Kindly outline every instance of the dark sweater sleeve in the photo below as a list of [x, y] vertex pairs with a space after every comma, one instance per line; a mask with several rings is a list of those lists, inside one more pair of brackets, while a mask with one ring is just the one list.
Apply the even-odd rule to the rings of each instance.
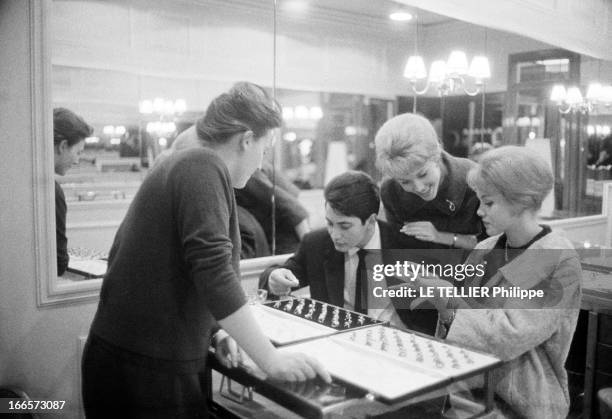
[[170, 176], [177, 230], [187, 268], [190, 276], [208, 309], [217, 320], [223, 319], [236, 311], [246, 303], [246, 297], [240, 285], [238, 267], [233, 265], [232, 252], [233, 246], [240, 246], [240, 242], [232, 243], [230, 228], [230, 217], [236, 217], [233, 191], [226, 168], [222, 167], [220, 161], [203, 161], [197, 158], [184, 160], [181, 165], [176, 167], [174, 175]]
[[64, 274], [68, 266], [69, 261], [69, 257], [67, 249], [66, 222], [67, 210], [67, 206], [64, 193], [58, 182], [55, 182], [55, 205], [56, 227], [56, 242], [57, 264], [57, 274], [60, 276]]

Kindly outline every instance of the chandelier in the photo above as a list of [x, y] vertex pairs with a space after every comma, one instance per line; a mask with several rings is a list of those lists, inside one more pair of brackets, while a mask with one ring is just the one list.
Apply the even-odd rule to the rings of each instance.
[[139, 102], [139, 112], [142, 114], [156, 114], [161, 116], [170, 117], [182, 114], [186, 109], [186, 103], [184, 99], [177, 99], [174, 101], [161, 98], [156, 98], [152, 100], [146, 99]]
[[578, 86], [566, 87], [560, 84], [554, 85], [550, 96], [550, 100], [556, 103], [560, 113], [565, 114], [575, 112], [586, 114], [591, 112], [600, 105], [608, 107], [612, 104], [612, 85], [603, 85], [598, 82], [593, 82], [588, 87], [586, 95], [584, 97]]
[[146, 124], [146, 131], [151, 134], [155, 134], [159, 136], [166, 136], [170, 135], [176, 131], [175, 119], [186, 111], [186, 102], [184, 99], [168, 100], [159, 97], [152, 100], [146, 99], [139, 102], [139, 112], [144, 115], [152, 115], [157, 117], [157, 120], [151, 121]]
[[423, 58], [417, 54], [409, 57], [404, 70], [404, 76], [409, 80], [412, 91], [419, 96], [425, 94], [430, 87], [436, 88], [440, 96], [445, 96], [453, 92], [464, 93], [470, 96], [475, 96], [480, 92], [486, 79], [491, 77], [489, 62], [487, 57], [482, 55], [474, 56], [469, 66], [466, 54], [462, 51], [456, 50], [451, 52], [447, 61], [439, 60], [433, 61], [428, 76]]

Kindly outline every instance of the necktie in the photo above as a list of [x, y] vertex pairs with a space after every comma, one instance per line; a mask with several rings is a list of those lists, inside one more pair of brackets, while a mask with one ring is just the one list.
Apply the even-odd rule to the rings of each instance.
[[363, 314], [367, 314], [367, 293], [368, 289], [367, 274], [366, 268], [365, 261], [366, 250], [361, 249], [357, 252], [359, 260], [356, 272], [355, 291], [355, 311]]

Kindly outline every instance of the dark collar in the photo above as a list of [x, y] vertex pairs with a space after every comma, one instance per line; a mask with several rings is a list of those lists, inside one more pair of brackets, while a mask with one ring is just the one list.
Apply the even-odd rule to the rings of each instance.
[[468, 171], [476, 164], [469, 160], [462, 158], [455, 157], [444, 151], [443, 150], [441, 158], [441, 172], [445, 172], [445, 176], [440, 186], [436, 198], [430, 203], [442, 212], [448, 215], [454, 215], [463, 204], [467, 188], [467, 182], [466, 180]]

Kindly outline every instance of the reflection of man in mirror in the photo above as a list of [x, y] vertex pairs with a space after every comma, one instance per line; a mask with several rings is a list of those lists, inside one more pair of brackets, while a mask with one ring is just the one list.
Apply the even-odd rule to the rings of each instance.
[[[275, 231], [276, 243], [275, 254], [293, 253], [304, 234], [310, 230], [307, 211], [298, 199], [299, 189], [293, 185], [279, 170], [274, 173], [271, 162], [263, 160], [261, 168], [255, 171], [244, 187], [234, 190], [237, 203], [240, 208], [238, 214], [241, 242], [241, 259], [267, 256], [271, 254], [272, 232]], [[205, 145], [198, 136], [194, 125], [180, 133], [169, 149], [158, 156], [156, 160], [156, 165], [175, 152], [190, 148], [199, 148]], [[272, 228], [272, 192], [275, 196], [275, 229]]]
[[[70, 110], [63, 108], [55, 108], [53, 112], [54, 124], [54, 169], [56, 174], [62, 176], [74, 165], [78, 164], [80, 154], [84, 147], [84, 139], [92, 134], [93, 128], [86, 123], [82, 118]], [[67, 250], [66, 221], [67, 206], [64, 193], [57, 181], [55, 181], [55, 202], [56, 224], [57, 270], [60, 276], [64, 273], [68, 266], [69, 258]]]
[[601, 145], [599, 156], [595, 164], [597, 167], [606, 166], [612, 165], [612, 135], [609, 135], [603, 139]]
[[[275, 234], [276, 247], [275, 254], [293, 253], [304, 235], [310, 230], [309, 219], [309, 213], [298, 200], [299, 189], [294, 185], [279, 171], [274, 171], [272, 164], [264, 162], [261, 168], [254, 173], [243, 189], [235, 189], [236, 203], [253, 215], [264, 231], [268, 243], [272, 244], [272, 235]], [[272, 202], [274, 202], [275, 209], [273, 218]], [[276, 229], [271, 229], [274, 222]], [[243, 230], [241, 225], [241, 236], [243, 236]], [[274, 193], [274, 201], [271, 200]]]

